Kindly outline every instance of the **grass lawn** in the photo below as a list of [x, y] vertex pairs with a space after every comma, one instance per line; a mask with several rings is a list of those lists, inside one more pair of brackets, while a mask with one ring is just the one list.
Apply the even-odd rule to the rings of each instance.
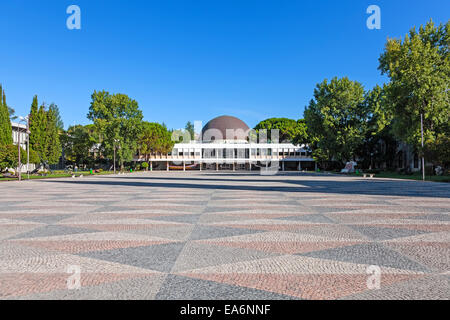
[[[411, 175], [405, 175], [394, 172], [380, 172], [382, 173], [375, 174], [375, 178], [387, 178], [398, 179], [417, 180], [422, 180], [422, 173], [415, 173]], [[450, 182], [450, 176], [446, 175], [448, 176], [426, 176], [426, 181], [439, 182]], [[360, 173], [359, 176], [363, 176]]]
[[[45, 176], [37, 175], [30, 175], [30, 180], [39, 179], [61, 178], [67, 177], [71, 177], [73, 175], [69, 173], [65, 173], [64, 171], [55, 171], [51, 174], [49, 174]], [[104, 175], [114, 174], [113, 173], [112, 171], [105, 171], [98, 173], [93, 174], [91, 175], [89, 171], [80, 171], [74, 174], [77, 176], [77, 177], [82, 174], [85, 176]], [[8, 178], [0, 177], [0, 182], [3, 181], [12, 181], [19, 180], [16, 178]], [[27, 180], [28, 178], [27, 174], [23, 172], [22, 176], [22, 180]]]

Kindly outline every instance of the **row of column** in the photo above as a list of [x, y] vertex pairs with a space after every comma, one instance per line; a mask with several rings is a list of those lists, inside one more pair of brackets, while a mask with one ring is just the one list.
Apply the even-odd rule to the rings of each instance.
[[[235, 171], [236, 171], [236, 163], [233, 162], [232, 165], [232, 170]], [[166, 170], [169, 171], [170, 171], [169, 163], [167, 160], [166, 165]], [[298, 165], [298, 171], [301, 171], [302, 169], [301, 162], [299, 162]], [[186, 171], [186, 163], [187, 162], [183, 161], [183, 171]], [[150, 165], [150, 171], [153, 171], [153, 163], [151, 160]], [[282, 171], [285, 171], [285, 162], [282, 162]], [[216, 163], [216, 171], [219, 171], [219, 163]], [[203, 163], [200, 163], [200, 171], [202, 171]], [[252, 167], [251, 163], [249, 163], [249, 171], [251, 171]], [[266, 162], [266, 169], [268, 166], [268, 162]], [[316, 171], [317, 169], [317, 162], [315, 165]]]

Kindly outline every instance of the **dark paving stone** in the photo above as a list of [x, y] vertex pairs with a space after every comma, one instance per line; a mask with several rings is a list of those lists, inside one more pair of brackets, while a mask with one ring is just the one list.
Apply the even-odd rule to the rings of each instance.
[[90, 229], [71, 227], [59, 225], [46, 225], [48, 226], [39, 227], [28, 232], [21, 234], [15, 236], [9, 239], [35, 238], [42, 237], [47, 237], [65, 235], [74, 234], [93, 233], [98, 231]]
[[365, 264], [382, 266], [410, 270], [427, 272], [427, 268], [415, 262], [396, 252], [386, 248], [380, 244], [376, 243], [369, 244], [363, 244], [312, 252], [300, 254], [297, 255], [323, 259], [347, 262], [359, 264]]
[[307, 215], [300, 215], [298, 216], [282, 217], [276, 219], [280, 220], [297, 221], [301, 221], [317, 223], [334, 223], [334, 221], [327, 217], [321, 214], [309, 214]]
[[190, 237], [190, 240], [196, 240], [209, 239], [227, 237], [249, 234], [260, 233], [264, 231], [237, 228], [221, 227], [210, 226], [196, 225]]
[[163, 272], [170, 272], [173, 266], [185, 244], [184, 242], [182, 243], [173, 243], [157, 245], [128, 248], [123, 248], [111, 250], [92, 252], [87, 252], [78, 255], [91, 258], [119, 263]]
[[98, 208], [94, 210], [91, 211], [91, 213], [101, 213], [126, 211], [134, 211], [137, 209], [130, 207], [111, 206], [103, 206], [105, 207]]
[[429, 214], [431, 215], [420, 216], [408, 218], [408, 219], [421, 220], [440, 221], [445, 222], [450, 221], [450, 214]]
[[246, 208], [228, 207], [208, 206], [207, 206], [204, 211], [204, 213], [224, 212], [240, 211], [248, 209]]
[[165, 221], [187, 223], [196, 224], [199, 219], [201, 215], [202, 214], [187, 214], [183, 215], [175, 215], [156, 217], [148, 218], [146, 218], [150, 220]]
[[357, 231], [373, 240], [377, 241], [388, 240], [404, 237], [406, 237], [423, 234], [428, 232], [425, 231], [396, 228], [373, 227], [369, 226], [365, 226], [349, 225], [350, 228]]
[[30, 217], [24, 217], [18, 218], [21, 220], [33, 222], [44, 223], [49, 224], [53, 224], [68, 218], [75, 216], [74, 214], [69, 215], [65, 214], [66, 215], [41, 215]]
[[289, 300], [287, 299], [293, 300], [298, 299], [294, 297], [251, 288], [229, 285], [206, 280], [196, 279], [169, 274], [155, 298], [157, 300]]

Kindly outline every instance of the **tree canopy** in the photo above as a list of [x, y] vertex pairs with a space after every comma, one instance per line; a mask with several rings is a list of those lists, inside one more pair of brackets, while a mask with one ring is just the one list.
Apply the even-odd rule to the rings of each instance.
[[63, 136], [63, 144], [66, 158], [71, 161], [80, 165], [83, 164], [89, 164], [94, 160], [91, 156], [91, 151], [97, 142], [95, 135], [92, 134], [92, 125], [82, 126], [84, 125], [76, 125], [74, 126], [70, 126], [67, 131]]
[[142, 131], [139, 140], [139, 152], [144, 155], [145, 155], [147, 160], [152, 153], [165, 153], [169, 152], [172, 148], [174, 144], [171, 138], [171, 134], [166, 127], [158, 123], [143, 122]]
[[38, 98], [35, 96], [32, 103], [29, 122], [30, 130], [30, 148], [36, 152], [42, 161], [46, 161], [50, 164], [55, 164], [59, 161], [62, 151], [59, 134], [59, 130], [57, 126], [57, 117], [53, 108], [47, 111], [44, 103], [38, 109]]
[[192, 140], [196, 139], [195, 138], [194, 124], [190, 121], [189, 120], [186, 124], [185, 129], [190, 135], [191, 139]]
[[10, 115], [8, 106], [6, 102], [6, 96], [4, 91], [2, 87], [2, 85], [0, 85], [0, 145], [8, 145], [13, 143], [12, 134], [12, 129], [10, 119]]
[[423, 115], [425, 143], [425, 151], [432, 151], [449, 136], [448, 126], [450, 114], [449, 94], [450, 80], [450, 58], [449, 54], [450, 34], [450, 21], [445, 25], [437, 26], [430, 20], [425, 26], [421, 26], [418, 31], [414, 28], [402, 39], [388, 39], [384, 51], [379, 60], [379, 69], [390, 78], [390, 82], [387, 93], [394, 119], [393, 126], [394, 133], [398, 139], [412, 145], [417, 149], [421, 151], [421, 115]]
[[111, 94], [105, 91], [94, 91], [91, 97], [92, 99], [88, 115], [88, 119], [92, 120], [101, 136], [102, 146], [108, 156], [112, 159], [115, 148], [117, 157], [122, 168], [124, 162], [132, 159], [135, 151], [137, 150], [138, 142], [141, 131], [141, 124], [143, 117], [142, 112], [139, 108], [138, 103], [124, 94]]
[[271, 139], [270, 132], [272, 130], [279, 130], [279, 142], [291, 142], [298, 143], [302, 144], [307, 142], [307, 138], [306, 125], [304, 119], [297, 120], [285, 118], [271, 118], [260, 122], [256, 125], [254, 129], [258, 132], [261, 130], [267, 130], [268, 139]]
[[368, 109], [364, 102], [364, 87], [358, 82], [350, 80], [346, 77], [339, 79], [334, 77], [329, 83], [327, 79], [317, 85], [314, 91], [314, 98], [306, 108], [304, 114], [309, 136], [314, 146], [314, 155], [319, 160], [334, 160], [344, 162], [354, 159], [358, 146], [363, 142], [367, 128], [367, 122], [370, 114]]

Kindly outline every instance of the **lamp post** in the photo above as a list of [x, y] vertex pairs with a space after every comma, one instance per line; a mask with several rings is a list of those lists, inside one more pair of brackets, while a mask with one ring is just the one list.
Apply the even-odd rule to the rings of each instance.
[[116, 143], [120, 142], [119, 141], [118, 139], [114, 139], [114, 165], [113, 163], [114, 169], [114, 174], [116, 174]]
[[422, 176], [424, 182], [425, 180], [425, 166], [424, 149], [424, 134], [423, 117], [423, 113], [421, 113], [421, 136], [422, 154]]
[[[18, 170], [19, 172], [18, 177], [19, 183], [22, 179], [21, 174], [22, 170], [21, 157], [21, 132], [20, 123], [26, 121], [27, 125], [26, 126], [26, 132], [28, 135], [28, 117], [24, 117], [20, 116], [19, 118], [18, 133]], [[28, 151], [27, 160], [27, 171], [29, 167], [29, 147], [27, 147], [27, 153]], [[28, 178], [29, 180], [29, 175]]]
[[[25, 116], [27, 117], [19, 117], [19, 118], [21, 122], [25, 122], [26, 120], [26, 128], [27, 146], [27, 177], [28, 181], [30, 179], [29, 160], [30, 159], [29, 154], [30, 153], [29, 148], [30, 133], [29, 126], [29, 116]], [[19, 147], [20, 145], [20, 127], [19, 129]], [[20, 147], [19, 149], [19, 160], [20, 158]], [[19, 161], [20, 163], [20, 160]]]
[[20, 127], [20, 123], [19, 121], [18, 132], [18, 167], [19, 173], [18, 177], [19, 183], [21, 180], [21, 145], [21, 136]]

